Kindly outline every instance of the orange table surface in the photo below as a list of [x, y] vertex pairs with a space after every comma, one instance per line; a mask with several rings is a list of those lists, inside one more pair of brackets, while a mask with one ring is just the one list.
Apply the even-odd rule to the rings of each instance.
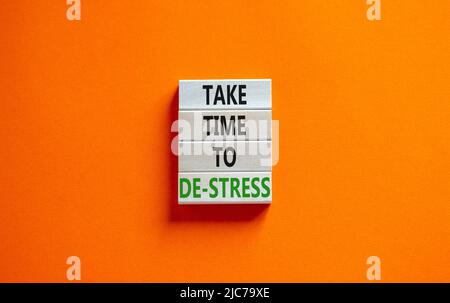
[[[380, 256], [383, 282], [450, 282], [450, 0], [382, 1], [382, 21], [367, 21], [365, 0], [333, 1], [320, 0], [272, 1], [82, 1], [80, 22], [66, 20], [67, 1], [17, 1], [0, 1], [0, 282], [66, 282], [66, 258], [73, 255], [81, 258], [82, 281], [215, 282], [365, 282], [368, 256]], [[220, 78], [272, 78], [273, 118], [280, 121], [280, 161], [273, 169], [273, 203], [269, 206], [177, 206], [177, 158], [170, 152], [172, 122], [177, 119], [177, 88], [179, 79], [215, 79]]]

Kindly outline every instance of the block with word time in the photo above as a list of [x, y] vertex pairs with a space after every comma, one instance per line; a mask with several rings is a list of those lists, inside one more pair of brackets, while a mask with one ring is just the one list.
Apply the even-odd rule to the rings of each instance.
[[[271, 110], [184, 110], [179, 112], [179, 120], [182, 131], [181, 130], [178, 137], [180, 141], [215, 141], [238, 140], [271, 140], [271, 124], [272, 114]], [[199, 123], [196, 126], [195, 122]], [[197, 132], [192, 131], [197, 130]]]
[[235, 80], [180, 80], [179, 84], [178, 159], [178, 198], [179, 204], [247, 204], [272, 203], [272, 112], [271, 79], [237, 79]]

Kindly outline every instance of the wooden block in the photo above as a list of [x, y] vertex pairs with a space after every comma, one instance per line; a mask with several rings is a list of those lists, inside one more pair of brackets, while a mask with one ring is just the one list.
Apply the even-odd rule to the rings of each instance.
[[231, 109], [237, 109], [241, 110], [248, 109], [271, 109], [271, 79], [238, 79], [234, 80], [179, 80], [179, 110], [193, 110], [197, 109], [204, 110]]
[[272, 171], [272, 141], [206, 141], [200, 142], [179, 142], [179, 172], [201, 172], [224, 171], [244, 171], [248, 172], [257, 171]]
[[179, 111], [179, 134], [178, 139], [181, 141], [203, 141], [214, 140], [218, 141], [233, 140], [271, 140], [271, 121], [272, 117], [271, 110], [244, 110], [240, 111], [232, 110], [206, 111], [195, 110], [197, 111]]
[[212, 173], [179, 173], [178, 178], [178, 192], [179, 204], [264, 204], [271, 203], [272, 199], [272, 176], [271, 172], [235, 172], [219, 173], [216, 172]]

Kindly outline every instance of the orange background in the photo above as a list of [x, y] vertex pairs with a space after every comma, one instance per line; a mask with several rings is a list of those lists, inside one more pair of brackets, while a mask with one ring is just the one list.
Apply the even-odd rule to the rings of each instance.
[[[0, 281], [66, 281], [66, 257], [73, 255], [81, 257], [82, 281], [264, 281], [268, 282], [309, 281], [366, 281], [367, 256], [380, 256], [383, 281], [450, 281], [450, 42], [450, 1], [382, 1], [382, 21], [367, 21], [365, 0], [341, 1], [96, 1], [82, 0], [81, 22], [66, 20], [66, 1], [0, 1], [0, 86]], [[171, 124], [177, 117], [177, 80], [210, 78], [271, 78], [273, 82], [273, 118], [280, 120], [280, 162], [273, 170], [273, 202], [272, 206], [177, 206], [177, 159], [170, 154]]]

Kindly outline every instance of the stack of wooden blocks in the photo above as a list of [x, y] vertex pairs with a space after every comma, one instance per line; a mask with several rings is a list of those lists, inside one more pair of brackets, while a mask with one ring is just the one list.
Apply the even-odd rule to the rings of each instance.
[[179, 119], [178, 198], [179, 204], [247, 204], [272, 203], [272, 103], [270, 79], [240, 80], [179, 80]]

